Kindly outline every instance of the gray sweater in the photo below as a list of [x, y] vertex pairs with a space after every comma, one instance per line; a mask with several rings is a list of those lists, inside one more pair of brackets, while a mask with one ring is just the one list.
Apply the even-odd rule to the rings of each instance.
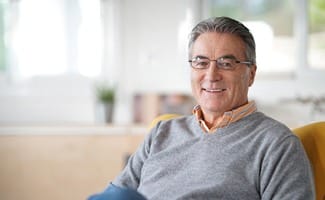
[[260, 112], [256, 112], [223, 128], [219, 128], [214, 134], [205, 134], [193, 115], [178, 118], [158, 123], [151, 131], [137, 151], [130, 158], [127, 165], [120, 175], [112, 183], [117, 185], [136, 189], [149, 199], [156, 200], [191, 199], [224, 199], [228, 200], [235, 199], [244, 199], [251, 200], [260, 199], [267, 200], [271, 199], [288, 200], [310, 200], [315, 199], [315, 194], [310, 164], [299, 139], [284, 125], [266, 116]]

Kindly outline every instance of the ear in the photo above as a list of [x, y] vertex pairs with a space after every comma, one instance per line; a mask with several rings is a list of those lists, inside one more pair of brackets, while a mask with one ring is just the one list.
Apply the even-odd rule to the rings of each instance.
[[252, 86], [253, 82], [254, 83], [256, 72], [257, 66], [256, 65], [252, 65], [249, 69], [250, 69], [249, 76], [249, 87]]

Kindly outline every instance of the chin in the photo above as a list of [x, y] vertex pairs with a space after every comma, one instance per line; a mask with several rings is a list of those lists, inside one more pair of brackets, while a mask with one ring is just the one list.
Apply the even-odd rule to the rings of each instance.
[[[223, 113], [228, 110], [224, 109], [224, 106], [208, 105], [207, 106], [206, 103], [204, 107], [201, 106], [203, 110], [205, 110], [211, 112], [219, 113]], [[204, 104], [200, 104], [203, 105], [204, 105]]]

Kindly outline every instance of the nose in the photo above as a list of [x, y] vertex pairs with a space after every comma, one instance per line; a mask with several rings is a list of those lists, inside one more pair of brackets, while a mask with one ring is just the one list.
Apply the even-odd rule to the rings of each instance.
[[211, 61], [210, 64], [209, 68], [206, 70], [206, 74], [205, 75], [206, 79], [207, 79], [212, 82], [217, 81], [223, 80], [222, 79], [222, 75], [220, 70], [217, 65], [217, 62], [215, 61]]

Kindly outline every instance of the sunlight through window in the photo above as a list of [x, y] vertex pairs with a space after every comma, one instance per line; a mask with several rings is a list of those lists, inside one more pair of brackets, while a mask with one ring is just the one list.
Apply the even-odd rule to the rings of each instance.
[[12, 44], [13, 58], [16, 62], [15, 75], [18, 79], [23, 79], [35, 76], [50, 75], [57, 75], [69, 73], [80, 74], [90, 77], [94, 77], [99, 75], [101, 71], [102, 44], [100, 6], [100, 1], [92, 1], [82, 0], [68, 1], [48, 0], [44, 1], [32, 0], [25, 0], [19, 2], [18, 8], [16, 14], [17, 21], [16, 25], [13, 29]]
[[82, 18], [78, 43], [79, 45], [79, 57], [78, 61], [79, 71], [82, 75], [94, 77], [99, 75], [101, 71], [102, 49], [102, 35], [100, 15], [100, 2], [98, 1], [81, 0], [80, 3]]
[[64, 22], [62, 10], [58, 2], [59, 1], [48, 1], [26, 0], [20, 2], [17, 28], [13, 40], [13, 47], [14, 55], [17, 59], [18, 63], [18, 76], [21, 78], [26, 78], [38, 75], [54, 75], [64, 73], [67, 67], [66, 64], [64, 31], [63, 22]]

